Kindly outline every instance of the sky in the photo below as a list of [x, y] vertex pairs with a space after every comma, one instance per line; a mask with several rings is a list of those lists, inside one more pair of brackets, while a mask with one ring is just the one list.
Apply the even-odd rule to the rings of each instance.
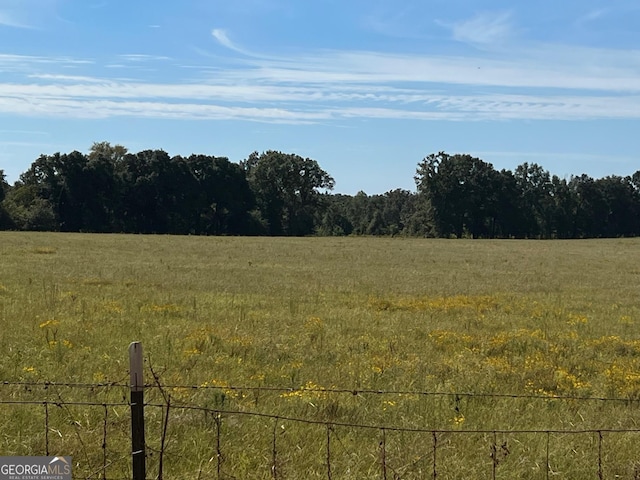
[[499, 0], [93, 0], [0, 0], [0, 166], [11, 184], [42, 154], [88, 152], [94, 141], [125, 145], [131, 152], [160, 148], [173, 156], [200, 153], [241, 161], [254, 151], [277, 150], [315, 159], [336, 180], [335, 192], [377, 194], [398, 188], [414, 191], [416, 166], [425, 156], [442, 151], [475, 155], [499, 169], [514, 169], [523, 162], [536, 163], [562, 179], [585, 173], [595, 178], [630, 175], [640, 169], [640, 2], [636, 0], [538, 0], [534, 3]]

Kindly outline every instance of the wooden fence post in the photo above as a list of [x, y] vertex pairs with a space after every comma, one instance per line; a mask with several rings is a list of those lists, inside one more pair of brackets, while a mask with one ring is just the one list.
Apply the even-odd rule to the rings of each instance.
[[133, 480], [145, 480], [146, 475], [145, 454], [144, 402], [143, 358], [142, 344], [139, 342], [132, 342], [129, 346], [131, 403], [132, 450]]

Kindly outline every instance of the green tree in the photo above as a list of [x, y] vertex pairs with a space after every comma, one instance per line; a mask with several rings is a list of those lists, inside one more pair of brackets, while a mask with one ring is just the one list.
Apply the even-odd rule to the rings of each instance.
[[576, 223], [577, 200], [566, 180], [554, 175], [551, 180], [551, 188], [550, 193], [553, 200], [552, 219], [552, 229], [554, 237], [565, 239], [574, 237], [576, 232]]
[[591, 238], [600, 236], [601, 225], [607, 222], [608, 208], [599, 186], [593, 178], [585, 174], [570, 178], [569, 186], [576, 200], [573, 238]]
[[500, 174], [494, 170], [492, 165], [469, 155], [451, 155], [442, 152], [427, 156], [418, 166], [415, 178], [418, 192], [426, 198], [432, 209], [435, 227], [439, 236], [454, 235], [459, 238], [468, 232], [473, 238], [491, 236], [492, 228], [498, 212], [498, 189], [500, 182]]
[[182, 162], [172, 160], [167, 153], [162, 150], [146, 150], [137, 153], [125, 155], [121, 162], [123, 210], [120, 216], [123, 223], [123, 229], [128, 232], [165, 234], [170, 233], [188, 233], [180, 230], [181, 223], [178, 213], [181, 203], [181, 198], [185, 193], [182, 186], [189, 173]]
[[190, 227], [194, 233], [217, 235], [224, 234], [248, 234], [256, 233], [249, 213], [255, 206], [255, 199], [246, 178], [245, 172], [240, 165], [230, 162], [226, 157], [215, 157], [203, 155], [192, 155], [184, 161], [191, 178], [181, 187], [187, 191], [185, 208], [182, 209], [183, 217], [188, 220]]
[[0, 169], [0, 202], [2, 202], [10, 189], [10, 185], [9, 184], [6, 180], [6, 175], [4, 171], [5, 170]]
[[320, 167], [316, 161], [293, 154], [287, 154], [276, 151], [268, 151], [261, 154], [254, 152], [241, 164], [246, 172], [248, 181], [255, 196], [258, 208], [266, 224], [267, 232], [271, 235], [308, 235], [314, 232], [316, 224], [320, 222], [323, 204], [322, 190], [333, 190], [334, 179]]
[[18, 181], [7, 195], [3, 203], [3, 206], [10, 220], [9, 228], [15, 228], [20, 230], [37, 231], [57, 231], [59, 227], [58, 217], [52, 204], [49, 200], [40, 196], [37, 185], [26, 185]]
[[632, 236], [638, 234], [640, 210], [638, 208], [637, 196], [631, 177], [612, 176], [608, 176], [595, 181], [605, 205], [605, 221], [600, 227], [598, 235], [606, 237]]
[[[88, 161], [85, 155], [77, 151], [67, 154], [41, 155], [20, 178], [22, 185], [33, 188], [29, 193], [47, 202], [52, 207], [59, 224], [59, 229], [64, 231], [97, 230], [101, 232], [102, 228], [93, 228], [98, 225], [103, 226], [104, 218], [100, 214], [100, 210], [104, 208], [104, 203], [100, 200], [101, 192], [88, 167]], [[110, 174], [105, 175], [110, 178]]]
[[14, 227], [14, 224], [9, 214], [6, 209], [4, 200], [11, 189], [11, 185], [6, 181], [6, 176], [4, 170], [0, 169], [0, 230], [10, 229]]
[[353, 196], [338, 194], [331, 195], [325, 194], [325, 202], [326, 206], [320, 223], [317, 228], [317, 234], [323, 236], [339, 236], [350, 235], [353, 231], [353, 226], [348, 217], [348, 212]]
[[92, 160], [100, 158], [109, 160], [112, 163], [116, 165], [122, 163], [125, 157], [128, 152], [127, 148], [119, 144], [113, 145], [106, 141], [93, 143], [88, 154], [88, 159]]
[[401, 189], [396, 189], [387, 192], [382, 195], [382, 216], [385, 234], [390, 235], [406, 234], [406, 230], [411, 218], [414, 216], [416, 207], [415, 194], [407, 190]]
[[351, 197], [347, 207], [346, 215], [353, 227], [353, 233], [357, 235], [363, 235], [368, 234], [368, 229], [372, 222], [375, 208], [372, 199], [363, 191], [358, 191], [355, 196]]
[[42, 155], [32, 163], [29, 169], [21, 175], [12, 192], [7, 207], [10, 214], [16, 223], [17, 228], [27, 230], [60, 230], [60, 206], [64, 201], [64, 183], [60, 174], [61, 163], [60, 152], [50, 156]]
[[82, 199], [81, 206], [83, 230], [101, 232], [117, 232], [123, 230], [122, 215], [125, 208], [123, 204], [124, 184], [123, 180], [124, 158], [127, 153], [127, 149], [120, 145], [113, 146], [107, 142], [99, 142], [93, 144], [87, 156], [87, 160], [82, 173], [82, 185], [77, 189]]
[[552, 220], [553, 200], [551, 196], [552, 186], [551, 178], [549, 173], [536, 163], [530, 164], [526, 162], [517, 167], [514, 173], [517, 187], [520, 192], [520, 203], [522, 223], [522, 229], [527, 237], [531, 238], [540, 237], [549, 238], [552, 234]]

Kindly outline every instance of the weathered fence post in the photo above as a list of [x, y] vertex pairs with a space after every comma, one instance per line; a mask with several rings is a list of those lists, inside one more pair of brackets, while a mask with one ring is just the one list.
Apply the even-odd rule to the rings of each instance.
[[130, 374], [131, 402], [132, 451], [133, 480], [145, 480], [146, 473], [145, 458], [145, 439], [144, 416], [144, 392], [142, 344], [139, 342], [132, 342], [129, 346]]

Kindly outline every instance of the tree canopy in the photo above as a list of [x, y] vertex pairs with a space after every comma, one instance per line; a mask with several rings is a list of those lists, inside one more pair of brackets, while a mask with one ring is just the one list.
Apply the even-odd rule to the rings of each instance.
[[628, 177], [612, 176], [596, 179], [584, 174], [563, 179], [551, 174], [538, 164], [523, 163], [512, 170], [495, 170], [491, 164], [468, 154], [432, 153], [418, 163], [415, 176], [416, 192], [396, 188], [378, 196], [359, 192], [355, 195], [331, 194], [335, 181], [315, 160], [277, 151], [254, 152], [237, 164], [227, 158], [207, 155], [169, 156], [164, 150], [146, 150], [132, 154], [123, 146], [98, 141], [86, 155], [78, 151], [39, 156], [12, 186], [6, 182], [4, 172], [0, 169], [0, 229], [217, 235], [391, 235], [486, 238], [578, 238], [640, 236], [640, 171]]
[[334, 179], [320, 167], [316, 161], [293, 154], [286, 154], [275, 151], [268, 151], [262, 154], [252, 153], [243, 164], [249, 184], [254, 193], [267, 233], [271, 235], [305, 235], [313, 232], [316, 214], [322, 203], [321, 191], [334, 189]]

